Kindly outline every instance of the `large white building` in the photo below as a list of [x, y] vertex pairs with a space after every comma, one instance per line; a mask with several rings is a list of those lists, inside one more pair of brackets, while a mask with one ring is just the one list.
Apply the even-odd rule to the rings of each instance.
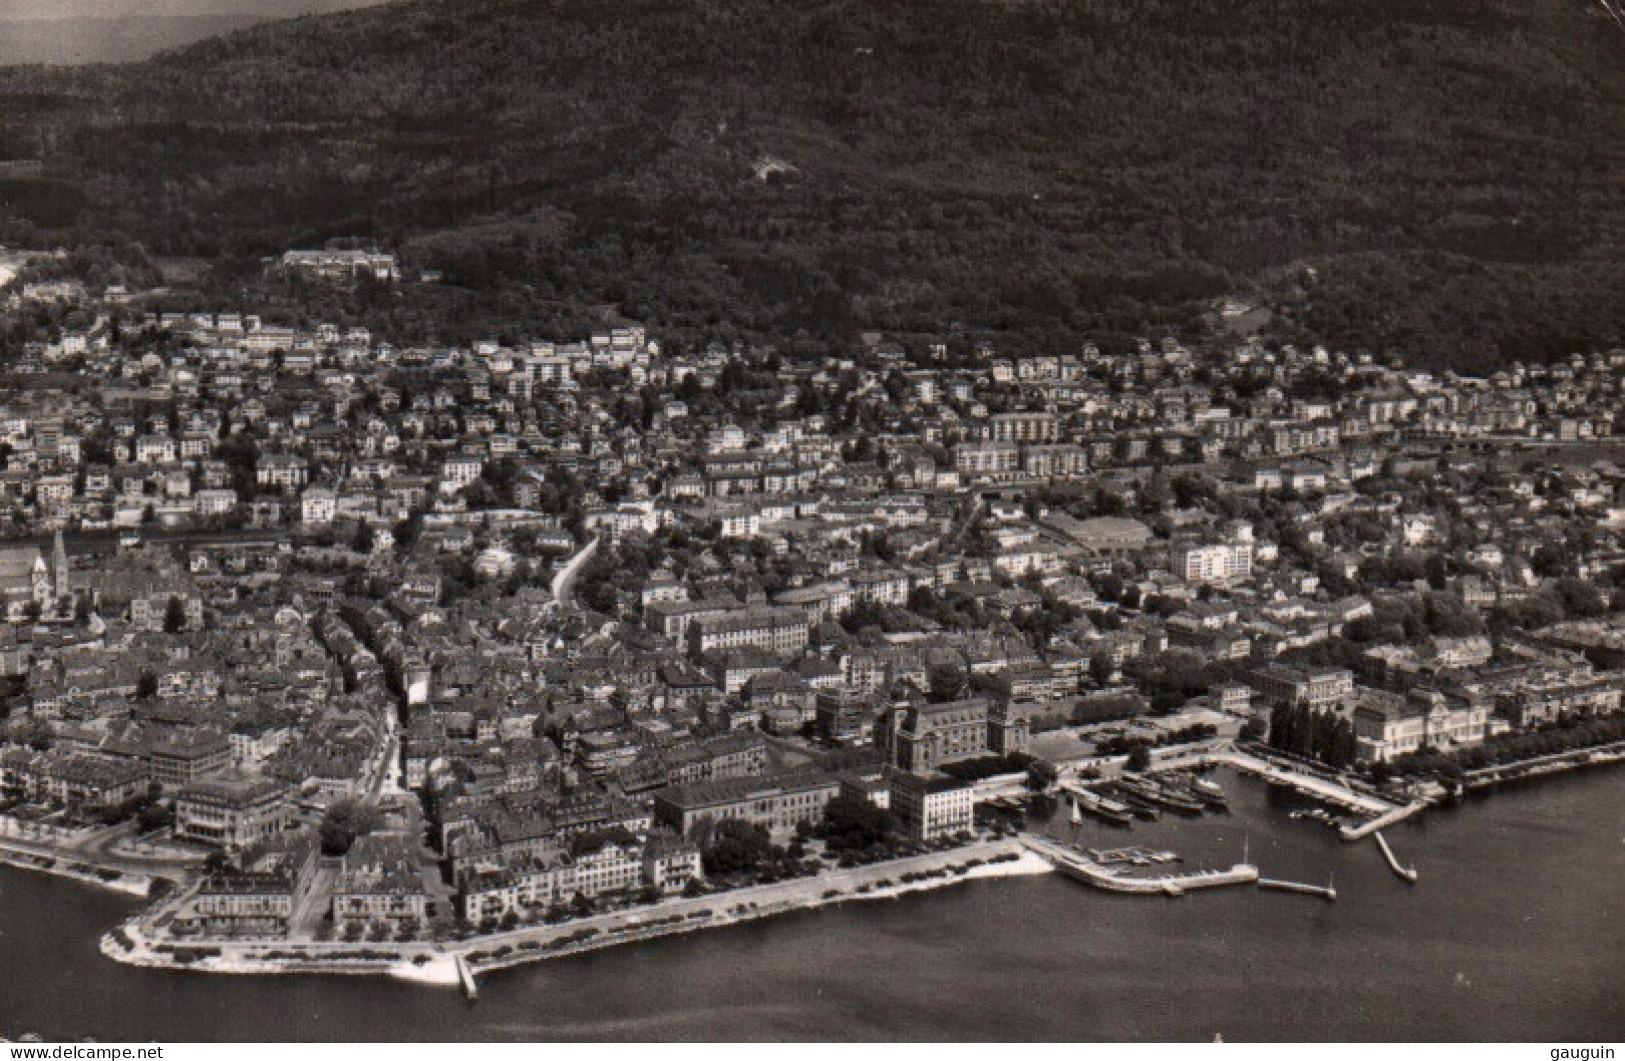
[[287, 250], [279, 261], [284, 270], [322, 279], [339, 279], [367, 277], [377, 281], [390, 282], [399, 280], [399, 269], [394, 255], [373, 250], [343, 249], [299, 250]]
[[698, 619], [690, 625], [689, 634], [692, 648], [700, 655], [729, 649], [756, 648], [775, 653], [795, 653], [806, 646], [809, 634], [809, 617], [799, 609], [767, 606], [744, 609], [716, 616]]
[[1481, 743], [1489, 733], [1489, 704], [1449, 698], [1435, 690], [1414, 689], [1402, 696], [1366, 689], [1352, 716], [1357, 742], [1357, 754], [1361, 759], [1385, 761], [1426, 747], [1441, 751]]
[[974, 810], [973, 785], [941, 774], [922, 775], [900, 772], [893, 775], [890, 785], [890, 807], [900, 820], [909, 837], [920, 842], [972, 831]]
[[231, 852], [241, 851], [276, 835], [291, 824], [293, 808], [285, 785], [271, 780], [240, 775], [192, 782], [182, 789], [175, 801], [175, 835], [180, 839], [200, 842]]
[[1255, 552], [1251, 525], [1237, 524], [1224, 542], [1186, 545], [1175, 548], [1174, 559], [1176, 572], [1187, 582], [1200, 583], [1231, 583], [1248, 579], [1252, 576]]
[[337, 496], [334, 491], [323, 487], [315, 487], [305, 491], [301, 499], [301, 521], [308, 524], [326, 524], [334, 521], [337, 513]]
[[1177, 565], [1180, 576], [1188, 582], [1203, 583], [1226, 583], [1249, 578], [1252, 572], [1253, 550], [1251, 545], [1209, 544], [1183, 547], [1178, 554]]

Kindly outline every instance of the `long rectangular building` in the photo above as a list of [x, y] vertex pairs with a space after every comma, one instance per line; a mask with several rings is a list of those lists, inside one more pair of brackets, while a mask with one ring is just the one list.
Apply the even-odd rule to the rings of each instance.
[[688, 837], [704, 821], [744, 820], [764, 827], [778, 837], [791, 832], [802, 822], [815, 823], [822, 817], [825, 806], [840, 792], [840, 779], [818, 771], [759, 778], [739, 778], [671, 788], [655, 795], [655, 820]]
[[688, 631], [691, 647], [695, 653], [702, 655], [718, 651], [750, 647], [781, 654], [797, 652], [807, 645], [810, 627], [808, 615], [799, 609], [766, 606], [743, 609], [722, 615], [697, 619], [691, 623]]

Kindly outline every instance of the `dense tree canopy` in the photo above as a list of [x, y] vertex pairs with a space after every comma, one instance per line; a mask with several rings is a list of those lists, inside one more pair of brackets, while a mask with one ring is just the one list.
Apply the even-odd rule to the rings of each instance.
[[[1474, 367], [1620, 341], [1620, 144], [1625, 142], [1624, 42], [1592, 5], [1554, 0], [1425, 0], [1353, 4], [1338, 0], [1095, 0], [1073, 3], [739, 0], [625, 0], [609, 19], [595, 0], [423, 1], [259, 27], [133, 67], [0, 73], [0, 145], [45, 153], [45, 177], [0, 185], [0, 239], [128, 247], [218, 261], [205, 285], [223, 297], [252, 284], [333, 319], [360, 316], [384, 331], [423, 337], [578, 327], [608, 305], [662, 327], [673, 342], [772, 336], [844, 341], [860, 328], [920, 335], [960, 327], [1029, 348], [1075, 348], [1081, 336], [1115, 347], [1167, 326], [1202, 333], [1210, 299], [1233, 294], [1273, 305], [1275, 333]], [[262, 256], [336, 236], [375, 237], [447, 278], [402, 300], [384, 285], [282, 290], [258, 280]]]

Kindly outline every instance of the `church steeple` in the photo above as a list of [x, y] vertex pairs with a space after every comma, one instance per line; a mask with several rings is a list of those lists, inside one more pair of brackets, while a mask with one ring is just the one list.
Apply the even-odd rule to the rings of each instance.
[[51, 563], [51, 569], [54, 585], [54, 595], [58, 600], [70, 598], [72, 594], [71, 574], [61, 527], [55, 530]]

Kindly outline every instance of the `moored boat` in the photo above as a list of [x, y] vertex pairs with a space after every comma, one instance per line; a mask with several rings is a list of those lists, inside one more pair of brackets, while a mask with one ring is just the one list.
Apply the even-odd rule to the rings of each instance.
[[1120, 803], [1083, 788], [1072, 789], [1074, 806], [1100, 819], [1116, 825], [1129, 825], [1132, 819], [1132, 813], [1127, 807]]
[[1113, 789], [1114, 796], [1127, 806], [1134, 815], [1144, 820], [1157, 821], [1161, 819], [1161, 811], [1155, 804], [1119, 786]]
[[1201, 777], [1191, 777], [1190, 782], [1190, 789], [1195, 796], [1202, 801], [1216, 807], [1227, 807], [1227, 796], [1223, 789], [1216, 783]]
[[1119, 781], [1120, 787], [1133, 794], [1167, 809], [1188, 815], [1200, 814], [1203, 808], [1200, 802], [1192, 798], [1181, 795], [1169, 787], [1157, 783], [1146, 778], [1125, 779]]

